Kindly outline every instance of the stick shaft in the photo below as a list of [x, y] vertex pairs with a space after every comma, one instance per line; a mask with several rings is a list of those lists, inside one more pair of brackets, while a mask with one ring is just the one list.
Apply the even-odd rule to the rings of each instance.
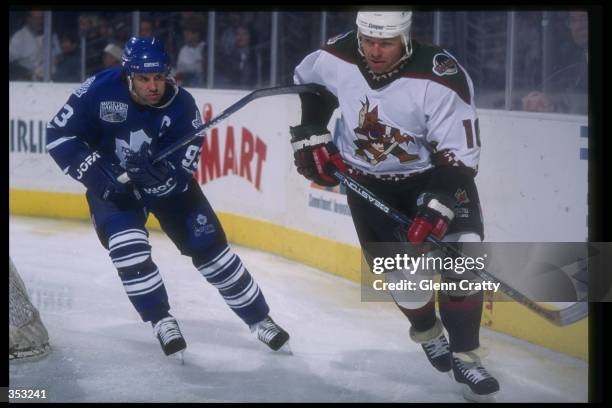
[[[174, 144], [156, 154], [152, 161], [155, 164], [169, 156], [199, 137], [207, 130], [217, 125], [217, 124], [245, 106], [252, 101], [259, 98], [279, 95], [309, 93], [320, 94], [325, 87], [317, 84], [303, 84], [301, 85], [293, 85], [268, 88], [264, 88], [253, 91], [236, 102], [208, 122], [201, 125]], [[129, 177], [125, 172], [116, 179], [122, 183], [128, 183]]]
[[[588, 307], [585, 302], [578, 302], [564, 309], [558, 310], [551, 310], [543, 307], [505, 282], [483, 269], [475, 269], [471, 271], [482, 279], [492, 281], [500, 284], [501, 291], [513, 299], [527, 307], [534, 312], [551, 322], [557, 325], [562, 326], [572, 323], [586, 316]], [[412, 225], [413, 221], [402, 213], [391, 207], [363, 186], [350, 177], [344, 174], [337, 169], [329, 170], [336, 178], [350, 189], [375, 207], [389, 216], [401, 225], [408, 227]], [[430, 235], [425, 240], [432, 243], [449, 255], [458, 256], [464, 256], [459, 250], [443, 242], [438, 240]]]

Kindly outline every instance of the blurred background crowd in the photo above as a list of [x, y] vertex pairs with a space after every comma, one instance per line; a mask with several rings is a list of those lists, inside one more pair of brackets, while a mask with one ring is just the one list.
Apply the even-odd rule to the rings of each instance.
[[[45, 11], [31, 10], [9, 11], [9, 66], [10, 80], [27, 81], [80, 82], [102, 69], [119, 65], [123, 47], [130, 36], [156, 36], [162, 40], [170, 57], [174, 75], [181, 86], [223, 89], [248, 89], [291, 84], [293, 70], [302, 58], [322, 45], [328, 38], [354, 29], [356, 11], [327, 11], [311, 12], [293, 11], [231, 12], [227, 11], [181, 12], [103, 12]], [[421, 42], [438, 44], [455, 56], [474, 80], [477, 108], [586, 114], [588, 95], [588, 14], [583, 11], [446, 11], [414, 12], [412, 37]]]

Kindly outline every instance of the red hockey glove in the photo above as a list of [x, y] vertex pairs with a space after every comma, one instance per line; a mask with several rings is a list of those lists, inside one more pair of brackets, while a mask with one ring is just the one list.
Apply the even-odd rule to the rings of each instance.
[[295, 165], [299, 174], [316, 183], [323, 186], [336, 186], [340, 182], [324, 171], [328, 164], [333, 164], [340, 172], [348, 172], [338, 150], [332, 140], [331, 135], [327, 129], [321, 126], [313, 125], [301, 125], [289, 128], [292, 136], [291, 141], [294, 152]]
[[407, 239], [411, 242], [420, 243], [424, 241], [430, 233], [435, 237], [440, 240], [444, 237], [448, 228], [454, 217], [454, 199], [442, 194], [422, 193], [417, 200], [417, 213], [412, 225], [407, 231]]

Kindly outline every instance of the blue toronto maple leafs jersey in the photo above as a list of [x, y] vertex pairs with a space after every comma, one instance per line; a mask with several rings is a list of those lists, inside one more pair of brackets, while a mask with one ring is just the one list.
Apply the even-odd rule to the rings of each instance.
[[[200, 115], [193, 96], [180, 87], [175, 98], [167, 107], [161, 108], [140, 105], [134, 102], [130, 95], [127, 82], [122, 75], [121, 68], [112, 68], [101, 72], [89, 78], [71, 94], [68, 100], [47, 126], [47, 150], [66, 174], [72, 166], [78, 166], [84, 155], [96, 151], [104, 159], [111, 163], [125, 168], [126, 152], [137, 152], [144, 143], [148, 144], [153, 155], [191, 134], [202, 124]], [[203, 134], [191, 143], [166, 158], [179, 170], [176, 176], [184, 182], [192, 178], [196, 168], [203, 138]], [[174, 93], [173, 85], [168, 84], [160, 106], [167, 102]]]

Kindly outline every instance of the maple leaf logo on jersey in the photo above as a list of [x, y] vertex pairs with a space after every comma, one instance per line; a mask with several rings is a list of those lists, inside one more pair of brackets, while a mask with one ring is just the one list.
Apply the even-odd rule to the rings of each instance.
[[378, 106], [374, 107], [370, 112], [369, 100], [366, 96], [365, 103], [361, 102], [363, 106], [359, 113], [359, 126], [353, 130], [358, 139], [353, 142], [359, 147], [355, 151], [356, 155], [374, 166], [384, 161], [391, 155], [397, 158], [400, 163], [406, 163], [418, 159], [420, 156], [411, 154], [404, 150], [399, 144], [404, 143], [415, 142], [414, 138], [406, 133], [402, 133], [398, 128], [388, 125], [380, 121], [378, 115]]

